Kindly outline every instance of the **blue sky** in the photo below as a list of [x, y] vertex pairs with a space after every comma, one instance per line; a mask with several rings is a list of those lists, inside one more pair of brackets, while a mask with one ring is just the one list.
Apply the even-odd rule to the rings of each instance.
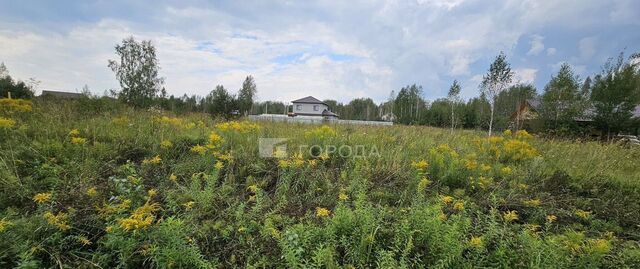
[[156, 47], [167, 91], [174, 95], [191, 94], [205, 95], [220, 83], [234, 93], [247, 75], [253, 75], [257, 83], [259, 99], [287, 101], [310, 95], [344, 101], [359, 97], [370, 97], [379, 102], [387, 99], [391, 91], [413, 83], [423, 85], [425, 98], [432, 100], [443, 96], [454, 79], [461, 81], [464, 98], [476, 96], [480, 80], [494, 57], [501, 51], [505, 51], [518, 81], [533, 83], [540, 91], [563, 61], [569, 63], [581, 78], [597, 73], [609, 57], [615, 57], [623, 50], [628, 54], [640, 51], [640, 1], [628, 0], [533, 1], [523, 0], [490, 1], [472, 0], [370, 1], [216, 1], [18, 1], [0, 0], [0, 61], [5, 63], [13, 77], [24, 79], [33, 77], [40, 81], [39, 88], [72, 91], [88, 85], [95, 94], [119, 87], [114, 75], [107, 67], [107, 61], [115, 58], [113, 47], [126, 36], [152, 40]]

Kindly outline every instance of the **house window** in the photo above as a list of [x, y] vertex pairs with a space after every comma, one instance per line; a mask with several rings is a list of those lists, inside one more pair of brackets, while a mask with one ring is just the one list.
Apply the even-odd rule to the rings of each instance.
[[318, 111], [319, 110], [319, 106], [318, 105], [314, 105], [313, 109], [315, 110], [313, 111]]
[[302, 105], [298, 104], [297, 106], [296, 104], [296, 110], [302, 110]]

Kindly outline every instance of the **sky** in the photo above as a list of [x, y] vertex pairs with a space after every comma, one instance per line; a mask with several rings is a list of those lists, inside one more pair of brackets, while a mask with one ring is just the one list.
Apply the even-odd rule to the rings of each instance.
[[478, 85], [493, 59], [501, 50], [507, 55], [517, 82], [534, 84], [540, 92], [562, 63], [569, 63], [582, 80], [599, 72], [606, 61], [622, 52], [629, 54], [640, 50], [640, 0], [603, 0], [550, 1], [511, 0], [497, 1], [474, 0], [362, 1], [137, 1], [115, 0], [58, 1], [0, 0], [0, 62], [4, 62], [12, 77], [25, 80], [32, 77], [39, 81], [38, 90], [79, 91], [85, 84], [97, 95], [109, 89], [119, 90], [119, 83], [107, 65], [109, 59], [117, 59], [114, 48], [124, 38], [132, 36], [139, 40], [150, 40], [155, 45], [167, 93], [175, 95], [206, 95], [217, 85], [222, 84], [232, 93], [238, 90], [246, 76], [252, 75], [257, 85], [259, 100], [289, 101], [310, 95], [320, 99], [332, 99], [345, 102], [355, 98], [368, 97], [379, 103], [387, 100], [392, 91], [414, 83], [423, 86], [424, 97], [430, 100], [444, 97], [455, 78], [462, 84], [462, 98], [478, 96]]

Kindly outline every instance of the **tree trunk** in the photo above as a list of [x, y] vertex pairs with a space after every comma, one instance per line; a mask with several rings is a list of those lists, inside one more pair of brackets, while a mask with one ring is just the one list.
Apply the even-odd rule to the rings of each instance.
[[493, 135], [492, 134], [492, 125], [494, 117], [494, 103], [492, 103], [490, 107], [491, 113], [490, 117], [489, 132], [489, 136]]

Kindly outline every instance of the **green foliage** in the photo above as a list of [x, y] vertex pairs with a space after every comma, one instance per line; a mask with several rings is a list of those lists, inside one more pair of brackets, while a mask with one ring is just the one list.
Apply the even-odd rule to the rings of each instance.
[[[413, 126], [315, 126], [278, 123], [220, 122], [201, 112], [176, 116], [164, 111], [134, 109], [92, 98], [62, 102], [36, 101], [31, 112], [0, 114], [16, 120], [16, 126], [0, 130], [6, 139], [0, 141], [0, 268], [89, 267], [227, 268], [232, 267], [267, 268], [569, 268], [634, 268], [638, 265], [640, 171], [636, 161], [639, 151], [614, 144], [542, 140], [521, 131], [488, 138], [480, 132]], [[287, 137], [287, 155], [282, 159], [258, 157], [258, 139], [262, 137]], [[299, 150], [304, 145], [335, 146], [363, 145], [368, 148], [376, 147], [379, 154], [356, 157], [341, 156], [335, 152]]]

